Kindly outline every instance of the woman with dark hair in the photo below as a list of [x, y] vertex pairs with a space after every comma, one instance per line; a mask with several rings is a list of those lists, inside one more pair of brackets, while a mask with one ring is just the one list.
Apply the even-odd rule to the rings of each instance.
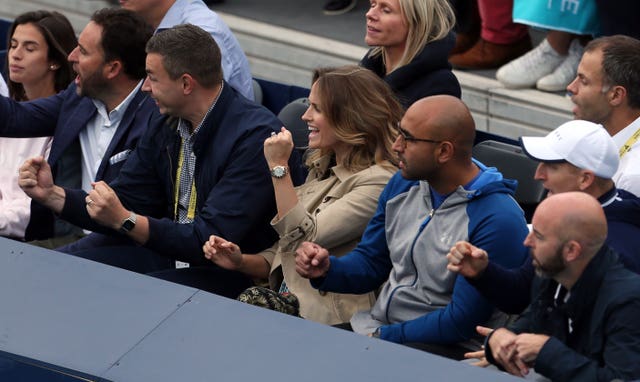
[[273, 246], [257, 254], [242, 254], [239, 246], [212, 235], [203, 248], [206, 257], [223, 268], [239, 271], [257, 279], [269, 279], [269, 288], [253, 287], [241, 294], [240, 300], [327, 324], [347, 323], [355, 312], [369, 308], [375, 300], [373, 293], [358, 295], [323, 293], [316, 290], [295, 271], [295, 251], [303, 241], [312, 241], [331, 249], [333, 255], [342, 256], [354, 248], [375, 211], [379, 194], [395, 171], [396, 156], [392, 149], [393, 142], [397, 135], [396, 127], [402, 116], [402, 108], [388, 86], [371, 71], [357, 66], [347, 66], [334, 69], [316, 70], [309, 98], [310, 106], [302, 117], [309, 127], [309, 153], [306, 163], [310, 171], [305, 184], [294, 188], [286, 166], [294, 146], [291, 135], [285, 128], [265, 141], [264, 152], [272, 175], [278, 213], [271, 223], [281, 238]]
[[60, 13], [41, 10], [22, 14], [17, 17], [8, 32], [8, 52], [5, 65], [8, 71], [10, 96], [14, 99], [20, 101], [30, 100], [55, 94], [67, 87], [75, 75], [71, 66], [67, 59], [68, 54], [76, 47], [77, 41], [74, 31], [68, 19]]
[[[77, 46], [76, 36], [68, 19], [60, 13], [45, 11], [34, 11], [18, 15], [8, 32], [8, 51], [5, 65], [8, 73], [8, 82], [9, 96], [20, 102], [53, 95], [66, 88], [75, 76], [66, 56]], [[39, 155], [47, 156], [51, 143], [51, 137], [39, 137], [37, 138], [0, 138], [0, 235], [14, 238], [23, 239], [30, 215], [30, 200], [17, 185], [17, 170], [27, 158]]]

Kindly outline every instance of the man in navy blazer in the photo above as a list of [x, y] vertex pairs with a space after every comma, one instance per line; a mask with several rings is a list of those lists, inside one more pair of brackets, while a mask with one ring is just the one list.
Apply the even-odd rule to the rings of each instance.
[[[0, 135], [10, 137], [54, 136], [48, 160], [57, 183], [65, 186], [90, 190], [92, 182], [100, 180], [112, 181], [145, 130], [157, 109], [152, 99], [140, 89], [145, 74], [145, 46], [153, 31], [141, 18], [132, 12], [124, 10], [103, 9], [96, 12], [80, 35], [78, 45], [70, 54], [68, 58], [77, 74], [75, 81], [65, 91], [53, 96], [28, 102], [19, 103], [5, 97], [0, 97]], [[36, 202], [32, 202], [31, 218], [26, 233], [26, 240], [44, 239], [69, 235], [72, 231], [81, 232], [60, 221], [46, 208]], [[71, 235], [53, 242], [64, 243], [76, 235]]]

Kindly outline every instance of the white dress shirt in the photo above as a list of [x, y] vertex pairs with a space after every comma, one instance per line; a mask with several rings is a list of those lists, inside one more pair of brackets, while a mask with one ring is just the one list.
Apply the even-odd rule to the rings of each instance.
[[107, 112], [106, 107], [102, 102], [94, 99], [92, 100], [97, 110], [95, 117], [89, 121], [86, 128], [81, 131], [79, 136], [82, 155], [82, 189], [88, 192], [92, 189], [91, 184], [95, 179], [99, 167], [115, 133], [116, 133], [124, 114], [131, 101], [143, 83], [141, 81], [124, 100], [115, 108], [111, 112]]
[[[616, 187], [630, 192], [640, 197], [640, 139], [638, 139], [624, 155], [620, 159], [618, 170], [613, 177]], [[619, 150], [640, 127], [640, 117], [612, 137]]]

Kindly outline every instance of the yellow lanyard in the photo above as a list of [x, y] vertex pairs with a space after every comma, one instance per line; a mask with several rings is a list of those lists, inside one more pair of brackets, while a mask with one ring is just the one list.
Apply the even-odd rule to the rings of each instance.
[[[181, 169], [184, 163], [184, 154], [182, 144], [181, 145], [177, 171], [176, 174], [177, 184], [173, 186], [175, 187], [174, 208], [174, 217], [178, 220], [179, 190], [180, 192], [180, 181]], [[195, 173], [192, 179], [191, 191], [189, 199], [189, 203], [187, 213], [187, 218], [193, 221], [195, 217], [196, 203], [196, 196], [195, 177]]]
[[638, 129], [625, 143], [619, 150], [619, 157], [622, 158], [631, 148], [637, 141], [640, 137], [640, 129]]

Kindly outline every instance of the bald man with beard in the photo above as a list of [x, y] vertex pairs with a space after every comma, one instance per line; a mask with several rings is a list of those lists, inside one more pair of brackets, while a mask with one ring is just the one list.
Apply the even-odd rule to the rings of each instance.
[[491, 247], [492, 260], [508, 268], [519, 266], [527, 255], [517, 250], [527, 231], [523, 213], [513, 198], [516, 182], [504, 179], [500, 173], [472, 159], [471, 154], [475, 133], [474, 123], [467, 106], [455, 97], [441, 95], [424, 98], [416, 102], [408, 109], [399, 126], [399, 134], [393, 146], [398, 155], [400, 171], [394, 175], [380, 196], [378, 208], [367, 228], [359, 245], [352, 252], [339, 258], [331, 257], [327, 250], [315, 243], [305, 242], [297, 251], [296, 266], [301, 276], [311, 279], [312, 285], [320, 290], [341, 293], [365, 293], [382, 287], [373, 309], [356, 313], [350, 321], [350, 328], [359, 333], [398, 343], [410, 344], [431, 352], [458, 359], [470, 347], [469, 340], [473, 335], [475, 325], [488, 321], [494, 309], [465, 279], [447, 270], [446, 255], [451, 245], [460, 240], [467, 240], [475, 245]]
[[[532, 367], [539, 374], [553, 381], [588, 381], [637, 380], [640, 376], [640, 330], [640, 277], [622, 266], [614, 252], [604, 244], [607, 236], [607, 224], [603, 209], [595, 198], [583, 192], [568, 192], [551, 196], [541, 203], [534, 214], [531, 231], [523, 243], [529, 248], [536, 272], [532, 294], [532, 302], [521, 318], [507, 328], [501, 328], [488, 333], [485, 349], [487, 360], [518, 376], [527, 375]], [[486, 333], [487, 328], [478, 328], [480, 332]]]

